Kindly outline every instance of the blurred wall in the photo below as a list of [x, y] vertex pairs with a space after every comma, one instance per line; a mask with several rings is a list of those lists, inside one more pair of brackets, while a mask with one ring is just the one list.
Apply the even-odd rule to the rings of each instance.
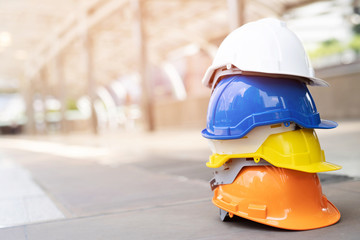
[[341, 65], [320, 69], [316, 71], [316, 76], [325, 80], [330, 84], [330, 87], [311, 87], [309, 88], [317, 107], [318, 111], [322, 118], [337, 119], [356, 118], [360, 118], [360, 60], [351, 64]]
[[209, 100], [210, 94], [210, 89], [209, 92], [209, 96], [197, 97], [190, 97], [185, 100], [181, 101], [177, 101], [157, 102], [154, 107], [155, 129], [177, 128], [204, 128], [206, 125], [206, 118], [207, 108]]

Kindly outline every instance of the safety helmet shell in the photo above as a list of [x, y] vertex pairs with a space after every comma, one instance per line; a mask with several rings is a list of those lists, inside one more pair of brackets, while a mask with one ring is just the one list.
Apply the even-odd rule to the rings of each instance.
[[276, 19], [266, 18], [257, 21], [248, 23], [233, 31], [225, 38], [219, 47], [212, 64], [207, 70], [202, 81], [204, 85], [211, 88], [218, 79], [215, 76], [217, 71], [225, 67], [229, 69], [233, 66], [241, 71], [245, 75], [249, 74], [256, 75], [256, 73], [260, 74], [282, 76], [286, 78], [292, 77], [306, 81], [308, 85], [321, 86], [329, 86], [327, 82], [314, 76], [314, 71], [302, 44], [298, 37], [287, 27], [285, 22]]
[[320, 119], [320, 115], [317, 111], [314, 101], [309, 91], [304, 83], [291, 79], [282, 80], [282, 79], [261, 76], [250, 76], [237, 75], [225, 77], [214, 90], [209, 102], [207, 117], [207, 127], [202, 132], [203, 137], [210, 139], [235, 139], [244, 137], [247, 133], [255, 127], [277, 123], [285, 123], [294, 122], [303, 127], [308, 128], [330, 129], [336, 127], [337, 123], [332, 121]]
[[340, 219], [340, 213], [336, 207], [323, 195], [321, 185], [318, 177], [316, 173], [308, 173], [270, 166], [252, 166], [242, 168], [236, 179], [232, 184], [220, 185], [214, 190], [213, 202], [216, 206], [232, 214], [257, 222], [279, 228], [293, 230], [304, 230], [320, 228], [334, 224]]
[[[253, 158], [256, 163], [262, 159], [263, 159], [277, 167], [312, 173], [321, 172], [332, 171], [341, 169], [342, 167], [325, 161], [325, 155], [321, 147], [315, 131], [312, 129], [299, 129], [297, 130], [274, 134], [270, 135], [256, 151], [257, 152], [252, 152], [246, 151], [233, 154], [218, 154], [216, 153], [210, 156], [209, 160], [206, 165], [211, 168], [217, 168], [222, 166], [226, 162], [231, 159], [240, 158]], [[246, 146], [246, 139], [244, 139], [244, 149]]]

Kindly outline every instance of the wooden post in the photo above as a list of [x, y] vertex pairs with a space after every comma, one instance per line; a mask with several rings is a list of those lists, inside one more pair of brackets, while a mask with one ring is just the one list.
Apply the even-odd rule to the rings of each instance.
[[91, 111], [91, 130], [94, 134], [98, 134], [98, 123], [96, 114], [94, 106], [94, 101], [96, 97], [96, 82], [94, 78], [93, 70], [94, 66], [93, 61], [94, 63], [93, 56], [93, 42], [91, 37], [89, 31], [87, 24], [87, 13], [83, 11], [80, 11], [79, 24], [82, 37], [83, 52], [84, 62], [84, 70], [86, 78], [87, 78], [88, 86], [87, 90], [90, 101]]
[[245, 12], [246, 4], [246, 0], [228, 0], [229, 19], [229, 23], [230, 29], [231, 31], [243, 25], [246, 21]]
[[[48, 123], [46, 117], [47, 110], [46, 107], [46, 97], [48, 93], [49, 95], [48, 85], [47, 81], [48, 75], [46, 71], [48, 70], [47, 67], [49, 66], [45, 66], [40, 72], [38, 81], [40, 90], [41, 99], [43, 107], [43, 129], [40, 130], [42, 130], [40, 133], [42, 134], [46, 134], [48, 131]], [[39, 130], [38, 132], [39, 133]]]
[[135, 19], [134, 20], [135, 24], [134, 29], [134, 36], [137, 44], [138, 54], [138, 71], [140, 76], [142, 91], [142, 107], [143, 117], [145, 124], [145, 129], [148, 131], [155, 131], [153, 109], [153, 103], [151, 85], [149, 74], [148, 75], [149, 63], [147, 53], [147, 46], [146, 31], [144, 21], [145, 16], [144, 1], [142, 0], [135, 0], [132, 1]]
[[35, 127], [34, 110], [33, 103], [34, 97], [33, 99], [34, 91], [34, 79], [28, 78], [27, 79], [27, 75], [24, 80], [22, 85], [25, 97], [26, 105], [26, 110], [27, 122], [25, 128], [25, 132], [28, 134], [35, 134]]
[[60, 123], [60, 128], [62, 133], [67, 133], [68, 129], [67, 128], [66, 112], [67, 108], [66, 93], [66, 81], [64, 71], [64, 58], [63, 54], [60, 53], [55, 59], [55, 65], [56, 77], [58, 89], [57, 94], [58, 92], [58, 97], [61, 104], [60, 111], [61, 116]]

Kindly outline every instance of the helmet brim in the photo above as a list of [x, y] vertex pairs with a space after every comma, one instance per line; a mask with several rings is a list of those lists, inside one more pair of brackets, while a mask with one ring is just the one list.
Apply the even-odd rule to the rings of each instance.
[[223, 140], [236, 139], [244, 137], [249, 132], [256, 127], [260, 126], [269, 125], [281, 122], [294, 122], [301, 126], [305, 128], [320, 129], [332, 129], [337, 127], [339, 125], [334, 121], [321, 119], [321, 121], [319, 124], [315, 125], [303, 124], [305, 123], [300, 122], [295, 119], [283, 119], [280, 121], [277, 120], [273, 121], [269, 121], [265, 124], [256, 124], [252, 126], [245, 131], [241, 132], [243, 133], [239, 135], [220, 135], [209, 132], [206, 128], [202, 130], [201, 134], [202, 134], [203, 137], [208, 139]]
[[321, 120], [320, 124], [316, 127], [313, 128], [322, 129], [330, 129], [335, 128], [339, 125], [334, 121], [321, 119]]
[[[295, 166], [295, 167], [290, 164], [289, 165], [279, 164], [275, 161], [272, 161], [272, 159], [267, 159], [265, 160], [274, 166], [283, 168], [292, 169], [298, 171], [312, 173], [325, 172], [338, 170], [342, 169], [342, 167], [338, 165], [332, 163], [326, 162], [320, 162], [307, 165], [300, 166], [300, 165]], [[223, 158], [222, 160], [215, 162], [208, 161], [206, 164], [207, 167], [212, 168], [219, 168], [229, 160], [227, 158]], [[248, 157], [251, 157], [251, 154], [249, 154]]]
[[[304, 79], [309, 80], [305, 82], [311, 86], [329, 87], [330, 85], [329, 83], [322, 79], [314, 77], [310, 77], [299, 75], [295, 75], [292, 73], [288, 73], [284, 72], [280, 74], [281, 73], [269, 72], [256, 72], [244, 69], [239, 70], [243, 71], [243, 75], [250, 75], [267, 76], [269, 77], [276, 76], [280, 78], [287, 78]], [[226, 66], [214, 66], [216, 67], [210, 66], [207, 70], [202, 80], [202, 84], [208, 88], [212, 88], [213, 82], [214, 81], [217, 79], [213, 79], [213, 75], [217, 69], [224, 67]]]
[[[307, 165], [301, 166], [297, 166], [296, 170], [299, 171], [311, 173], [325, 172], [339, 170], [343, 167], [340, 166], [332, 163], [326, 162], [317, 162], [319, 163], [315, 163]], [[286, 168], [286, 166], [284, 166], [282, 167]]]
[[229, 210], [221, 204], [217, 198], [213, 198], [212, 202], [216, 206], [224, 210], [240, 217], [254, 221], [263, 224], [278, 228], [290, 230], [307, 230], [316, 229], [332, 225], [340, 220], [341, 215], [338, 209], [327, 199], [327, 211], [323, 213], [323, 214], [319, 216], [315, 214], [313, 216], [305, 218], [289, 219], [277, 219], [277, 220], [257, 218], [248, 216], [246, 213], [236, 212], [229, 208]]

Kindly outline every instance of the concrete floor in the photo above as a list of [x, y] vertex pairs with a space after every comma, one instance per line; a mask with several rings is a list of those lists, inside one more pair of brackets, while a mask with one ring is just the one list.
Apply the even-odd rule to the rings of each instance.
[[317, 131], [328, 161], [341, 165], [343, 169], [335, 172], [320, 174], [324, 193], [342, 213], [340, 222], [332, 226], [320, 229], [307, 231], [288, 231], [270, 227], [239, 218], [235, 218], [229, 222], [221, 222], [218, 215], [218, 210], [211, 202], [212, 193], [207, 182], [212, 176], [211, 170], [204, 166], [210, 152], [206, 142], [200, 135], [199, 130], [158, 132], [153, 134], [140, 134], [110, 133], [95, 137], [87, 135], [1, 137], [0, 142], [1, 150], [0, 161], [0, 211], [0, 239], [134, 239], [229, 239], [233, 237], [245, 239], [359, 239], [360, 233], [360, 161], [360, 121], [342, 121], [337, 129]]

